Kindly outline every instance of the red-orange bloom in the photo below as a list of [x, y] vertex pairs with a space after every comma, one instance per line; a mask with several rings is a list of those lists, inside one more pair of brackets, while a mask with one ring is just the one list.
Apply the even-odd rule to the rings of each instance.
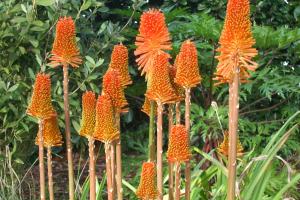
[[150, 72], [148, 81], [147, 90], [145, 96], [150, 99], [148, 100], [153, 100], [157, 102], [166, 103], [173, 102], [177, 100], [178, 98], [173, 87], [172, 86], [170, 81], [168, 56], [164, 53], [160, 53], [155, 56], [153, 66]]
[[177, 71], [176, 73], [175, 82], [183, 87], [188, 88], [194, 87], [201, 82], [201, 77], [199, 73], [199, 68], [198, 64], [197, 51], [195, 44], [189, 40], [186, 40], [182, 45], [180, 51], [181, 52], [177, 55], [175, 63]]
[[53, 107], [51, 101], [51, 83], [50, 76], [46, 74], [41, 73], [37, 73], [36, 79], [33, 90], [31, 101], [27, 109], [27, 114], [42, 119], [50, 118], [54, 116], [56, 116], [56, 112]]
[[172, 50], [171, 46], [170, 37], [167, 27], [165, 23], [165, 19], [164, 14], [160, 11], [156, 9], [151, 9], [148, 11], [143, 13], [141, 17], [140, 25], [139, 30], [139, 34], [137, 35], [135, 44], [137, 48], [134, 53], [136, 56], [140, 56], [136, 60], [139, 66], [139, 69], [142, 70], [141, 74], [148, 73], [153, 64], [153, 60], [156, 54], [160, 52], [161, 54], [165, 50]]
[[[142, 113], [143, 112], [149, 116], [150, 116], [151, 108], [151, 104], [148, 98], [146, 96], [145, 99], [142, 109]], [[156, 102], [152, 102], [154, 103], [154, 114], [156, 117], [157, 113], [157, 106]]]
[[109, 69], [105, 74], [103, 77], [103, 93], [108, 95], [111, 98], [114, 110], [114, 111], [118, 112], [122, 112], [126, 111], [126, 108], [125, 108], [128, 104], [125, 97], [123, 85], [122, 87], [121, 83], [120, 74], [117, 70], [111, 69]]
[[169, 136], [169, 144], [167, 154], [167, 158], [169, 162], [181, 162], [189, 160], [191, 157], [191, 153], [189, 149], [188, 134], [186, 130], [185, 126], [181, 125], [174, 125], [171, 130], [171, 132]]
[[154, 162], [144, 162], [142, 168], [140, 183], [137, 189], [136, 194], [138, 198], [148, 200], [153, 200], [157, 198], [158, 193], [156, 185], [156, 171]]
[[[218, 149], [217, 149], [219, 153], [223, 154], [224, 156], [228, 157], [229, 153], [228, 155], [229, 149], [229, 132], [227, 131], [225, 131], [224, 134], [223, 142], [219, 145]], [[237, 146], [237, 156], [242, 156], [243, 154], [243, 147], [238, 137]]]
[[219, 60], [217, 68], [215, 81], [216, 79], [218, 84], [223, 83], [231, 83], [235, 74], [239, 71], [234, 69], [239, 66], [240, 78], [240, 82], [246, 82], [250, 75], [249, 76], [248, 70], [253, 71], [257, 68], [257, 63], [251, 60], [255, 56], [257, 55], [257, 50], [252, 47], [255, 43], [251, 30], [250, 9], [249, 0], [229, 0], [227, 6], [227, 10], [224, 27], [219, 41], [220, 46], [217, 50], [221, 54], [215, 57]]
[[184, 88], [180, 85], [176, 83], [175, 82], [176, 73], [177, 73], [176, 65], [170, 65], [169, 68], [170, 81], [172, 86], [173, 87], [178, 98], [178, 101], [180, 101], [184, 99]]
[[94, 93], [90, 91], [86, 91], [82, 96], [82, 123], [80, 131], [80, 135], [87, 137], [92, 137], [92, 133], [93, 135], [95, 125], [96, 101], [95, 93]]
[[[62, 136], [58, 126], [57, 117], [55, 117], [57, 116], [42, 120], [43, 126], [42, 133], [43, 137], [43, 141], [44, 147], [50, 147], [57, 146], [61, 146], [63, 142], [62, 140]], [[35, 144], [38, 145], [40, 137], [38, 136], [41, 134], [37, 134], [36, 141], [35, 139]], [[40, 129], [39, 132], [41, 131]]]
[[60, 65], [65, 65], [69, 64], [73, 67], [78, 67], [82, 62], [80, 55], [80, 53], [76, 43], [75, 30], [75, 24], [71, 17], [61, 17], [57, 23], [56, 28], [56, 33], [54, 43], [53, 42], [52, 54], [51, 59], [50, 57], [51, 62], [50, 64], [54, 67], [56, 67]]
[[111, 68], [119, 71], [121, 79], [121, 84], [122, 86], [126, 86], [132, 84], [132, 81], [128, 71], [128, 50], [125, 45], [120, 44], [119, 45], [115, 45], [113, 51], [112, 51], [110, 67]]
[[109, 96], [107, 95], [102, 95], [98, 97], [96, 108], [96, 122], [93, 135], [94, 138], [104, 143], [109, 143], [119, 138], [120, 133], [119, 132], [115, 125], [114, 120], [114, 115], [112, 103]]

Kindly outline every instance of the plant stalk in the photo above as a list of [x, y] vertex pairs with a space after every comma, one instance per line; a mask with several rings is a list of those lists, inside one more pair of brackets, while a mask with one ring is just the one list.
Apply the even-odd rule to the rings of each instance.
[[48, 176], [48, 180], [49, 200], [54, 200], [54, 196], [53, 181], [52, 164], [52, 155], [51, 148], [49, 145], [47, 148], [47, 162]]
[[162, 129], [163, 119], [163, 106], [161, 102], [159, 100], [157, 103], [157, 180], [158, 196], [158, 200], [163, 200], [163, 164], [162, 162], [163, 158], [162, 153], [163, 155], [163, 133]]
[[65, 120], [66, 140], [67, 152], [68, 168], [69, 188], [69, 200], [74, 200], [74, 174], [73, 167], [72, 148], [71, 138], [70, 125], [70, 115], [69, 111], [68, 86], [68, 80], [69, 82], [68, 73], [68, 65], [64, 65], [63, 68], [63, 80], [64, 100], [64, 104]]
[[155, 137], [154, 133], [155, 119], [155, 110], [154, 112], [155, 107], [155, 105], [154, 107], [155, 102], [151, 100], [150, 103], [150, 112], [149, 129], [149, 136], [148, 153], [148, 160], [149, 158], [150, 162], [154, 162], [155, 160], [155, 152], [156, 154], [155, 147]]
[[238, 124], [239, 102], [239, 77], [238, 66], [237, 68], [236, 66], [234, 75], [233, 82], [229, 84], [229, 148], [228, 169], [228, 182], [227, 199], [230, 200], [234, 200], [235, 198], [235, 191], [236, 175], [236, 171], [237, 143], [237, 136]]
[[181, 119], [180, 104], [180, 100], [179, 102], [176, 102], [175, 108], [176, 106], [175, 110], [176, 108], [176, 124], [180, 124]]
[[[188, 134], [188, 143], [190, 143], [189, 135], [190, 131], [190, 110], [191, 98], [190, 93], [191, 89], [189, 88], [185, 88], [185, 124], [186, 130]], [[185, 174], [186, 183], [185, 188], [185, 198], [186, 200], [190, 200], [190, 194], [191, 170], [190, 160], [189, 160], [184, 163], [186, 163]]]
[[111, 144], [109, 143], [105, 143], [105, 147], [106, 163], [106, 168], [107, 182], [107, 186], [108, 200], [113, 200], [113, 190], [112, 181], [111, 164], [111, 150], [110, 152]]
[[89, 152], [89, 167], [90, 185], [90, 200], [96, 200], [96, 180], [95, 167], [95, 163], [94, 146], [94, 139], [91, 137], [88, 138]]
[[[174, 200], [174, 181], [173, 164], [170, 162], [168, 163], [169, 167], [169, 182], [168, 180], [169, 186], [169, 200]], [[168, 111], [168, 119], [169, 125], [168, 123], [169, 127], [168, 125], [169, 131], [169, 135], [171, 134], [171, 130], [173, 125], [173, 110], [172, 108], [173, 104], [169, 104]]]
[[[116, 147], [116, 164], [117, 168], [116, 172], [117, 172], [116, 176], [117, 188], [117, 194], [118, 200], [122, 200], [123, 198], [122, 180], [122, 157], [121, 142], [121, 138], [117, 140]], [[120, 125], [120, 113], [117, 113], [116, 116], [116, 121], [117, 127], [121, 134]]]
[[41, 200], [45, 200], [46, 199], [45, 190], [45, 173], [44, 160], [43, 162], [44, 157], [43, 136], [43, 132], [44, 124], [43, 120], [39, 120], [39, 133], [38, 131], [39, 137], [39, 156], [39, 162], [40, 180], [40, 198]]
[[110, 151], [111, 157], [110, 155], [111, 159], [111, 170], [112, 186], [112, 193], [113, 199], [115, 198], [116, 188], [116, 181], [115, 177], [116, 171], [115, 153], [116, 145], [114, 140], [112, 143], [111, 141]]
[[175, 169], [176, 167], [175, 172], [175, 200], [180, 200], [180, 176], [181, 178], [180, 173], [180, 163], [178, 162], [175, 163]]

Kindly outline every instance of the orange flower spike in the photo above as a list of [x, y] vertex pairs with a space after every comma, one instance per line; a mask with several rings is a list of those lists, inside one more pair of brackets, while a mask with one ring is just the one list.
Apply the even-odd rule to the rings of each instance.
[[[153, 63], [154, 56], [158, 53], [162, 53], [165, 50], [172, 50], [170, 35], [166, 26], [164, 14], [160, 11], [156, 9], [151, 9], [148, 11], [143, 13], [141, 17], [140, 25], [139, 30], [139, 34], [137, 35], [135, 44], [137, 48], [134, 53], [139, 58], [135, 59], [139, 66], [139, 69], [142, 70], [141, 75], [148, 73]], [[170, 57], [169, 54], [166, 55]]]
[[245, 82], [249, 77], [248, 69], [249, 70], [254, 72], [258, 65], [254, 61], [250, 60], [257, 55], [257, 50], [252, 47], [255, 43], [251, 30], [250, 11], [250, 5], [249, 0], [229, 0], [227, 5], [227, 9], [224, 27], [219, 41], [220, 46], [217, 50], [221, 54], [215, 57], [219, 60], [217, 67], [216, 76], [215, 80], [217, 80], [218, 84], [223, 83], [231, 83], [235, 72], [233, 71], [237, 64], [240, 69], [240, 78], [241, 82]]
[[[229, 147], [229, 132], [227, 131], [225, 131], [224, 136], [223, 142], [221, 143], [217, 149], [219, 153], [223, 154], [224, 156], [228, 157]], [[243, 147], [239, 139], [238, 138], [237, 145], [237, 156], [242, 156], [243, 154]]]
[[53, 107], [51, 101], [51, 83], [50, 76], [46, 74], [40, 73], [38, 73], [36, 77], [35, 83], [34, 85], [33, 92], [30, 104], [27, 109], [27, 114], [37, 118], [44, 119], [56, 116], [56, 112]]
[[111, 58], [110, 68], [117, 70], [120, 72], [121, 81], [121, 85], [125, 87], [126, 86], [132, 84], [132, 81], [128, 71], [128, 50], [125, 45], [120, 44], [119, 45], [115, 45], [112, 53]]
[[[43, 120], [43, 139], [44, 147], [50, 147], [57, 146], [61, 146], [63, 142], [62, 140], [62, 136], [58, 126], [57, 117], [55, 117], [57, 116], [53, 117]], [[35, 144], [38, 145], [39, 141], [39, 135], [38, 133], [35, 142]]]
[[92, 133], [93, 135], [95, 125], [96, 101], [95, 93], [91, 92], [92, 91], [88, 91], [84, 93], [82, 97], [82, 123], [80, 131], [80, 135], [87, 137], [92, 137]]
[[184, 99], [184, 88], [180, 85], [176, 83], [175, 84], [176, 71], [177, 73], [176, 65], [172, 66], [171, 64], [169, 67], [169, 72], [171, 84], [173, 87], [175, 91], [177, 96], [178, 96], [178, 101], [180, 101]]
[[140, 183], [137, 189], [136, 194], [138, 198], [148, 200], [154, 199], [153, 200], [157, 198], [158, 192], [156, 186], [156, 172], [155, 163], [153, 162], [144, 162], [142, 168]]
[[189, 160], [191, 157], [191, 153], [189, 149], [188, 134], [186, 130], [185, 126], [181, 125], [174, 125], [171, 130], [171, 132], [169, 138], [169, 144], [167, 154], [167, 158], [169, 162], [183, 162]]
[[126, 100], [123, 86], [121, 84], [120, 74], [117, 70], [111, 69], [109, 69], [105, 74], [103, 77], [103, 93], [108, 95], [111, 98], [114, 110], [114, 111], [119, 112], [123, 112], [127, 110], [125, 108], [128, 104]]
[[169, 70], [168, 55], [165, 53], [160, 53], [162, 54], [157, 54], [154, 59], [154, 63], [153, 67], [149, 73], [149, 80], [147, 84], [147, 90], [145, 96], [150, 99], [148, 100], [153, 100], [157, 102], [166, 103], [175, 102], [178, 98], [173, 87], [172, 86], [170, 81]]
[[82, 63], [82, 59], [81, 59], [79, 50], [76, 43], [75, 28], [75, 24], [71, 17], [63, 17], [58, 20], [56, 27], [56, 33], [51, 54], [52, 54], [52, 57], [50, 58], [51, 62], [50, 64], [54, 67], [56, 67], [60, 65], [65, 65], [70, 64], [72, 67], [77, 68]]
[[115, 126], [114, 119], [114, 115], [112, 103], [109, 96], [107, 95], [102, 95], [98, 97], [98, 98], [96, 106], [96, 121], [93, 136], [95, 139], [100, 141], [104, 143], [110, 143], [115, 140], [118, 139], [120, 134], [118, 130]]
[[182, 44], [179, 55], [176, 58], [175, 64], [176, 66], [177, 71], [176, 73], [175, 82], [183, 87], [188, 88], [194, 87], [201, 82], [201, 77], [199, 73], [199, 68], [197, 54], [197, 50], [195, 44], [189, 40], [187, 40]]
[[[143, 112], [149, 116], [150, 116], [151, 108], [149, 99], [146, 97], [145, 96], [145, 100], [142, 108], [142, 112]], [[156, 117], [157, 113], [157, 105], [154, 101], [154, 114]]]

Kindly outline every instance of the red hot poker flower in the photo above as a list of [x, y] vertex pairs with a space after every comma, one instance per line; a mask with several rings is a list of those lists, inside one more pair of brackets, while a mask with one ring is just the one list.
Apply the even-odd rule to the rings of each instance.
[[94, 131], [95, 124], [96, 102], [96, 98], [95, 93], [91, 92], [92, 91], [88, 91], [84, 93], [82, 97], [82, 123], [80, 131], [80, 135], [87, 137], [92, 137], [92, 135]]
[[171, 84], [173, 87], [178, 98], [178, 102], [179, 101], [183, 100], [185, 95], [184, 92], [184, 88], [180, 85], [176, 83], [175, 82], [176, 73], [177, 73], [176, 65], [170, 65], [169, 68], [169, 72]]
[[181, 47], [180, 52], [176, 58], [175, 65], [177, 70], [175, 80], [175, 82], [183, 87], [188, 88], [194, 87], [201, 82], [201, 78], [199, 72], [198, 60], [197, 55], [197, 50], [195, 44], [189, 40], [188, 40], [183, 43]]
[[125, 108], [128, 104], [125, 97], [124, 90], [123, 86], [121, 84], [120, 73], [116, 70], [112, 69], [108, 69], [108, 70], [104, 76], [103, 77], [103, 93], [109, 96], [111, 99], [113, 105], [114, 111], [119, 112], [123, 112], [127, 110]]
[[[217, 149], [219, 153], [223, 154], [224, 156], [228, 157], [229, 149], [229, 132], [227, 131], [225, 131], [224, 136], [223, 142], [219, 145], [218, 149]], [[243, 154], [243, 147], [238, 137], [237, 146], [237, 156], [242, 156]]]
[[52, 57], [50, 58], [51, 62], [50, 64], [54, 67], [56, 67], [60, 65], [65, 65], [69, 64], [73, 67], [78, 67], [82, 62], [82, 60], [80, 56], [79, 50], [76, 43], [75, 30], [75, 24], [71, 17], [61, 17], [57, 23], [56, 28], [56, 32], [55, 39], [53, 45], [52, 52]]
[[257, 50], [252, 47], [255, 43], [251, 30], [250, 11], [250, 5], [249, 0], [229, 0], [227, 5], [227, 9], [224, 27], [219, 41], [220, 46], [217, 50], [221, 54], [215, 57], [219, 60], [217, 68], [215, 81], [216, 79], [219, 83], [217, 84], [226, 83], [231, 83], [233, 79], [235, 71], [235, 67], [239, 67], [240, 75], [240, 82], [246, 82], [249, 77], [248, 70], [253, 71], [257, 68], [257, 63], [256, 63], [250, 59], [257, 55]]
[[53, 107], [51, 101], [51, 83], [50, 76], [46, 74], [41, 73], [37, 73], [36, 80], [34, 85], [33, 92], [30, 104], [27, 109], [27, 114], [42, 119], [50, 118], [54, 116], [56, 116], [56, 112]]
[[115, 126], [114, 119], [114, 115], [112, 103], [109, 96], [107, 95], [102, 95], [98, 97], [96, 108], [96, 122], [93, 135], [94, 138], [104, 143], [110, 143], [115, 140], [118, 139], [120, 134], [118, 130]]
[[[149, 116], [150, 116], [151, 108], [151, 104], [148, 98], [146, 96], [145, 99], [142, 109], [142, 113], [143, 112]], [[157, 113], [157, 105], [155, 101], [154, 103], [154, 114], [156, 117]]]
[[[153, 64], [153, 59], [157, 53], [161, 53], [165, 50], [172, 50], [171, 46], [170, 37], [167, 27], [165, 23], [165, 19], [164, 14], [160, 11], [156, 9], [151, 9], [148, 11], [143, 13], [141, 17], [140, 25], [139, 30], [139, 34], [137, 35], [135, 44], [137, 48], [134, 53], [139, 58], [135, 59], [139, 66], [139, 69], [142, 70], [141, 74], [148, 73]], [[168, 57], [170, 57], [168, 53]]]
[[142, 167], [142, 171], [140, 181], [140, 183], [137, 189], [136, 194], [139, 197], [137, 198], [148, 200], [153, 199], [153, 200], [157, 198], [158, 192], [156, 186], [156, 171], [154, 162], [144, 162]]
[[[42, 133], [43, 137], [43, 141], [44, 147], [50, 147], [57, 146], [61, 146], [63, 142], [62, 140], [62, 136], [58, 126], [57, 117], [55, 117], [57, 116], [46, 119], [45, 119], [42, 121], [43, 125], [43, 131]], [[38, 145], [39, 143], [39, 135], [41, 134], [37, 134], [36, 141], [35, 139], [35, 144]], [[41, 131], [40, 129], [39, 131]]]
[[188, 160], [191, 158], [191, 154], [189, 149], [188, 134], [186, 130], [185, 126], [181, 125], [174, 125], [171, 130], [171, 132], [169, 138], [169, 144], [167, 154], [167, 158], [169, 162], [183, 162]]
[[114, 69], [119, 71], [121, 79], [121, 85], [125, 87], [126, 86], [132, 84], [132, 81], [128, 71], [128, 50], [125, 45], [120, 44], [119, 45], [115, 45], [111, 56], [111, 61], [110, 65], [109, 65], [111, 69]]
[[178, 97], [175, 92], [174, 88], [172, 86], [170, 81], [169, 70], [168, 55], [165, 53], [160, 53], [155, 56], [153, 66], [150, 72], [149, 73], [149, 77], [146, 94], [145, 95], [149, 100], [153, 100], [157, 102], [166, 103], [172, 102], [176, 101]]

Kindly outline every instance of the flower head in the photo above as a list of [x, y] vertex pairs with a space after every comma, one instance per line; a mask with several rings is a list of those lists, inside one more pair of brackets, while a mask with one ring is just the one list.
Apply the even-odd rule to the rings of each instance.
[[146, 94], [145, 95], [149, 100], [153, 100], [157, 102], [166, 103], [172, 102], [176, 101], [178, 97], [176, 94], [174, 89], [171, 84], [169, 74], [169, 67], [168, 56], [164, 53], [160, 53], [155, 56], [153, 66], [150, 72], [149, 71], [149, 76]]
[[103, 77], [103, 93], [108, 95], [111, 99], [114, 110], [114, 111], [118, 112], [122, 112], [126, 111], [126, 107], [128, 104], [125, 97], [123, 85], [122, 87], [121, 83], [120, 74], [117, 70], [113, 69], [108, 69], [108, 70]]
[[[223, 142], [219, 145], [218, 149], [217, 149], [219, 153], [223, 154], [224, 156], [228, 157], [229, 153], [228, 155], [229, 149], [229, 132], [227, 131], [224, 132], [224, 137]], [[238, 137], [237, 146], [237, 156], [242, 156], [243, 152], [243, 147]]]
[[[57, 117], [55, 117], [57, 116], [42, 120], [43, 126], [42, 133], [43, 137], [43, 141], [44, 147], [50, 147], [57, 146], [61, 146], [63, 142], [62, 140], [62, 136], [58, 126]], [[37, 134], [36, 141], [35, 139], [35, 144], [38, 145], [40, 137], [38, 136], [41, 134]], [[41, 131], [40, 129], [39, 132]]]
[[181, 125], [174, 125], [171, 130], [171, 132], [169, 138], [169, 144], [167, 154], [167, 158], [169, 162], [181, 162], [189, 160], [191, 157], [191, 153], [189, 149], [188, 134], [186, 130], [185, 126]]
[[175, 63], [177, 71], [176, 73], [175, 82], [183, 87], [188, 88], [194, 87], [201, 82], [201, 78], [199, 72], [198, 60], [197, 55], [197, 50], [195, 44], [189, 40], [186, 40], [182, 45], [180, 51], [181, 52], [177, 55]]
[[184, 92], [184, 88], [180, 85], [176, 83], [175, 82], [176, 73], [177, 73], [176, 65], [170, 65], [169, 68], [169, 72], [170, 80], [171, 84], [174, 89], [179, 101], [183, 100], [185, 95]]
[[51, 62], [50, 64], [54, 67], [56, 67], [60, 65], [65, 65], [69, 64], [73, 67], [78, 67], [82, 62], [80, 55], [79, 50], [76, 43], [75, 30], [75, 24], [71, 17], [61, 17], [57, 23], [56, 28], [56, 33], [51, 54], [52, 54], [52, 57], [50, 58]]
[[93, 135], [94, 138], [104, 143], [109, 143], [119, 138], [119, 132], [115, 125], [114, 120], [114, 115], [112, 103], [109, 96], [107, 95], [102, 95], [98, 97], [96, 108], [96, 122]]
[[[251, 60], [255, 56], [257, 55], [257, 50], [252, 47], [255, 43], [251, 30], [250, 9], [249, 0], [229, 0], [227, 5], [227, 9], [224, 27], [219, 41], [220, 46], [217, 50], [221, 54], [215, 57], [219, 60], [217, 67], [216, 76], [215, 80], [217, 80], [218, 84], [225, 83], [231, 83], [233, 79], [235, 73], [240, 73], [240, 81], [245, 82], [249, 77], [248, 70], [253, 71], [257, 68], [257, 63]], [[240, 69], [235, 69], [238, 67]]]
[[91, 92], [92, 91], [88, 91], [84, 93], [82, 97], [82, 123], [80, 131], [80, 135], [87, 137], [91, 137], [94, 131], [95, 124], [96, 106], [96, 100], [95, 93]]
[[156, 171], [154, 162], [144, 162], [142, 168], [140, 183], [137, 189], [136, 194], [140, 199], [156, 199], [158, 194], [158, 192], [156, 186]]
[[50, 117], [56, 116], [56, 112], [53, 107], [51, 101], [51, 83], [50, 76], [46, 74], [40, 73], [38, 73], [36, 77], [36, 78], [33, 90], [31, 101], [27, 109], [27, 114], [41, 119], [52, 118]]
[[[164, 14], [160, 11], [156, 9], [151, 9], [148, 11], [143, 13], [141, 17], [140, 25], [139, 30], [139, 34], [137, 35], [135, 44], [137, 48], [134, 53], [139, 58], [135, 59], [139, 66], [139, 68], [143, 72], [140, 74], [148, 73], [153, 64], [153, 60], [156, 54], [160, 52], [161, 54], [165, 50], [172, 50], [171, 46], [170, 37], [165, 21]], [[170, 57], [168, 53], [168, 57]]]
[[[151, 109], [151, 105], [150, 101], [146, 96], [145, 99], [142, 109], [142, 113], [143, 112], [149, 116], [150, 116]], [[154, 104], [154, 114], [156, 117], [157, 113], [157, 105], [155, 101], [153, 102]]]
[[126, 86], [132, 84], [132, 81], [128, 71], [128, 50], [125, 45], [120, 44], [119, 45], [115, 45], [111, 56], [110, 68], [114, 69], [119, 71], [121, 80], [121, 85], [125, 87]]

